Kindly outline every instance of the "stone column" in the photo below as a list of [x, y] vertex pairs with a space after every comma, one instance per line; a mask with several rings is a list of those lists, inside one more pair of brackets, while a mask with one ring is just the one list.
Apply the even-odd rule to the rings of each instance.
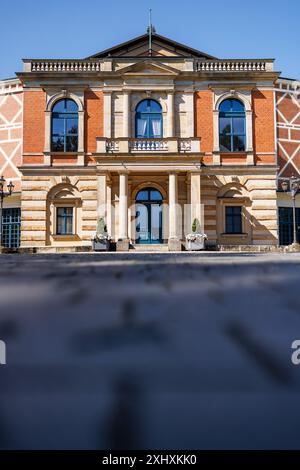
[[108, 178], [107, 181], [106, 203], [107, 205], [107, 214], [106, 218], [107, 230], [110, 237], [113, 238], [114, 236], [112, 224], [112, 182], [110, 178]]
[[201, 172], [190, 172], [190, 206], [191, 222], [190, 233], [192, 230], [192, 225], [194, 220], [197, 219], [198, 223], [198, 229], [203, 231], [203, 219], [202, 215], [201, 194]]
[[218, 109], [213, 111], [213, 165], [218, 165], [218, 167], [221, 163], [220, 154], [219, 133], [219, 111]]
[[111, 138], [112, 136], [112, 93], [107, 91], [104, 91], [104, 137]]
[[130, 137], [130, 127], [131, 122], [130, 115], [130, 91], [126, 90], [123, 93], [123, 137]]
[[117, 244], [117, 251], [128, 251], [129, 247], [128, 230], [128, 175], [125, 171], [119, 174], [119, 236]]
[[169, 93], [168, 91], [167, 102], [167, 130], [168, 134], [167, 137], [174, 137], [174, 93], [175, 92], [171, 91]]
[[97, 179], [97, 214], [98, 218], [103, 217], [106, 223], [107, 223], [107, 175], [108, 174], [104, 173], [102, 174], [98, 174]]
[[246, 110], [246, 151], [250, 153], [247, 154], [247, 164], [250, 165], [254, 165], [253, 144], [253, 132], [252, 125], [253, 115], [252, 110]]
[[177, 207], [178, 201], [178, 188], [177, 173], [172, 171], [169, 175], [169, 239], [168, 241], [169, 251], [181, 251], [181, 243], [178, 237], [178, 229], [177, 231], [178, 223], [177, 219], [178, 215]]

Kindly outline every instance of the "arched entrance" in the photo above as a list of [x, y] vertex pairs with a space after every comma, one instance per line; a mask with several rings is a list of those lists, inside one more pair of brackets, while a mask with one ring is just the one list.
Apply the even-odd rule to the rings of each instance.
[[156, 189], [151, 187], [141, 189], [137, 194], [135, 202], [136, 212], [136, 243], [141, 244], [159, 244], [163, 242], [162, 233], [162, 208], [163, 198], [160, 192]]

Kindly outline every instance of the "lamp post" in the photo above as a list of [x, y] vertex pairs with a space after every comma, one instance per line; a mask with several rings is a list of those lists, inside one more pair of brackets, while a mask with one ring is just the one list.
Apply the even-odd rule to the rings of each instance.
[[4, 190], [5, 185], [6, 181], [2, 174], [0, 178], [0, 251], [2, 247], [2, 222], [3, 204], [4, 198], [12, 195], [12, 194], [14, 187], [13, 183], [11, 182], [6, 185], [7, 191]]
[[300, 246], [297, 241], [296, 217], [296, 196], [298, 191], [300, 187], [300, 179], [296, 178], [297, 177], [293, 176], [291, 178], [284, 180], [281, 184], [281, 186], [284, 192], [286, 192], [289, 190], [290, 194], [292, 198], [293, 220], [293, 242], [290, 246], [295, 249], [300, 250]]

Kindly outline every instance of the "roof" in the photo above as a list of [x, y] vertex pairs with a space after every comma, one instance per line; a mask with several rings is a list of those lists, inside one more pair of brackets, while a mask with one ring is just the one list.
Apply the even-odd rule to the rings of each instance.
[[[158, 56], [157, 57], [165, 56], [170, 57], [189, 57], [205, 59], [217, 59], [217, 58], [208, 54], [180, 43], [156, 33], [152, 33], [152, 57]], [[149, 56], [149, 34], [144, 34], [115, 46], [87, 57], [86, 59], [110, 57], [142, 57]]]

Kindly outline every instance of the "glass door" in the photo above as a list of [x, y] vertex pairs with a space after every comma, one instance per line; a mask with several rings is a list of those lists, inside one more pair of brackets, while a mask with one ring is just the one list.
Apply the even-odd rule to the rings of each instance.
[[158, 190], [151, 188], [142, 189], [137, 195], [136, 200], [136, 243], [143, 244], [157, 244], [163, 242], [162, 235], [162, 196]]

